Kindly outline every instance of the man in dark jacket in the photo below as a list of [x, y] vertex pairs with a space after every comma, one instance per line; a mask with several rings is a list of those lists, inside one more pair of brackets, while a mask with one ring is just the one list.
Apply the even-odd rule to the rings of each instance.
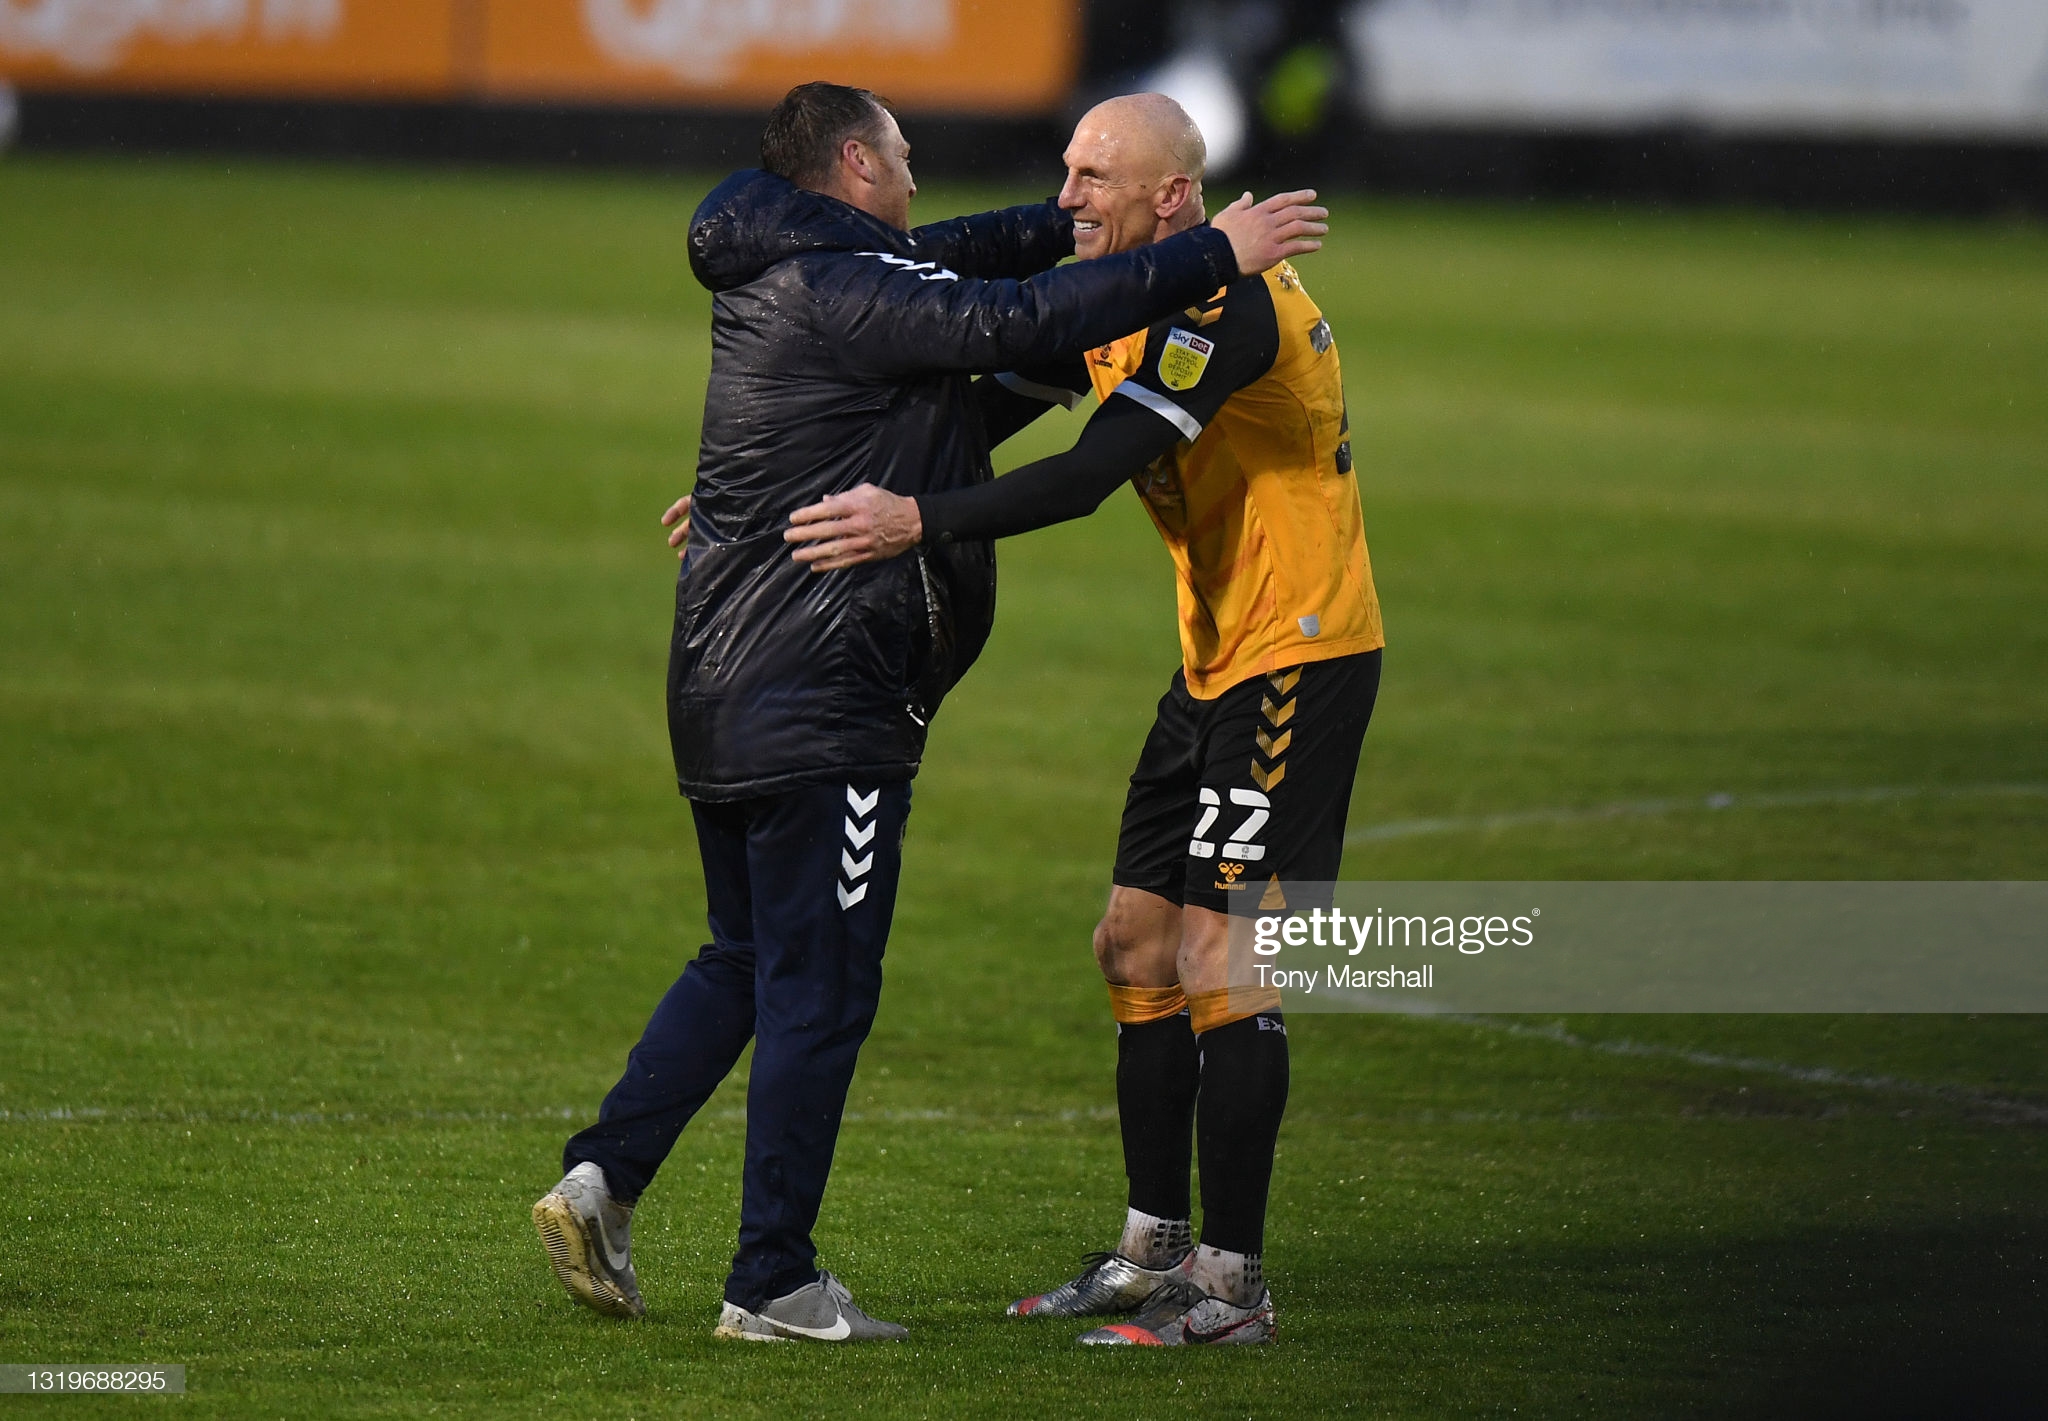
[[867, 1317], [817, 1261], [812, 1236], [857, 1055], [875, 1013], [911, 792], [931, 715], [981, 650], [994, 618], [994, 559], [988, 542], [964, 542], [821, 577], [790, 561], [781, 534], [793, 509], [865, 483], [913, 495], [988, 481], [990, 440], [1038, 411], [1011, 414], [999, 389], [977, 395], [972, 374], [1029, 367], [1107, 341], [1210, 296], [1233, 280], [1314, 248], [1323, 229], [1310, 192], [1233, 205], [1212, 224], [1123, 256], [1053, 269], [1073, 248], [1073, 220], [1052, 202], [908, 230], [909, 149], [889, 112], [867, 91], [811, 83], [786, 96], [763, 133], [763, 170], [735, 173], [700, 204], [688, 238], [693, 272], [714, 294], [712, 367], [671, 648], [669, 719], [679, 786], [693, 804], [713, 937], [661, 1001], [594, 1124], [567, 1143], [564, 1178], [533, 1210], [556, 1274], [577, 1300], [628, 1317], [644, 1311], [628, 1253], [629, 1212], [686, 1125], [753, 1040], [740, 1235], [717, 1335], [761, 1340], [898, 1338], [903, 1328]]

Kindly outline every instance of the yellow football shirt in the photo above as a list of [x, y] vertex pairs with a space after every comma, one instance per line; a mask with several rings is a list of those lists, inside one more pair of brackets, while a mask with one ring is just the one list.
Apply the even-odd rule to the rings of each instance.
[[1134, 398], [1180, 429], [1183, 440], [1133, 481], [1177, 568], [1180, 633], [1188, 691], [1209, 700], [1250, 678], [1298, 664], [1371, 651], [1384, 643], [1352, 459], [1338, 352], [1327, 323], [1288, 263], [1233, 283], [1209, 302], [1088, 354], [1088, 372], [1100, 398]]

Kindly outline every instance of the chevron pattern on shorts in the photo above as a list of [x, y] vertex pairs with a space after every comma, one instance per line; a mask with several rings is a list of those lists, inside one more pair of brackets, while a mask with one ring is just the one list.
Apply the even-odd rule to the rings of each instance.
[[1268, 724], [1255, 732], [1256, 752], [1250, 770], [1251, 781], [1262, 791], [1269, 791], [1284, 779], [1286, 771], [1284, 757], [1292, 742], [1293, 729], [1284, 729], [1294, 716], [1298, 703], [1295, 691], [1302, 673], [1298, 667], [1288, 671], [1270, 674], [1267, 678], [1270, 693], [1262, 699], [1262, 713]]

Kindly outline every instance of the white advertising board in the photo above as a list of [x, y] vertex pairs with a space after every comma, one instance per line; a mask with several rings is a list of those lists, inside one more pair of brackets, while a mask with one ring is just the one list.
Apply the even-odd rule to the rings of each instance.
[[2048, 0], [1362, 0], [1348, 15], [1347, 34], [1365, 81], [1364, 102], [1371, 116], [1391, 125], [1475, 125], [1589, 129], [1681, 124], [1751, 134], [1934, 135], [2027, 138], [2048, 137]]

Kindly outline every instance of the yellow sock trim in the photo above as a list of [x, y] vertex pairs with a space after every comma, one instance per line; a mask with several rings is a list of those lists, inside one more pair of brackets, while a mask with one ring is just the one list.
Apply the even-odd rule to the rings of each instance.
[[1187, 999], [1178, 985], [1161, 988], [1136, 987], [1108, 984], [1112, 1013], [1118, 1023], [1128, 1025], [1144, 1024], [1174, 1016], [1187, 1006]]
[[1187, 994], [1193, 1030], [1197, 1035], [1267, 1011], [1276, 1010], [1282, 1005], [1278, 989], [1268, 988], [1226, 988]]

